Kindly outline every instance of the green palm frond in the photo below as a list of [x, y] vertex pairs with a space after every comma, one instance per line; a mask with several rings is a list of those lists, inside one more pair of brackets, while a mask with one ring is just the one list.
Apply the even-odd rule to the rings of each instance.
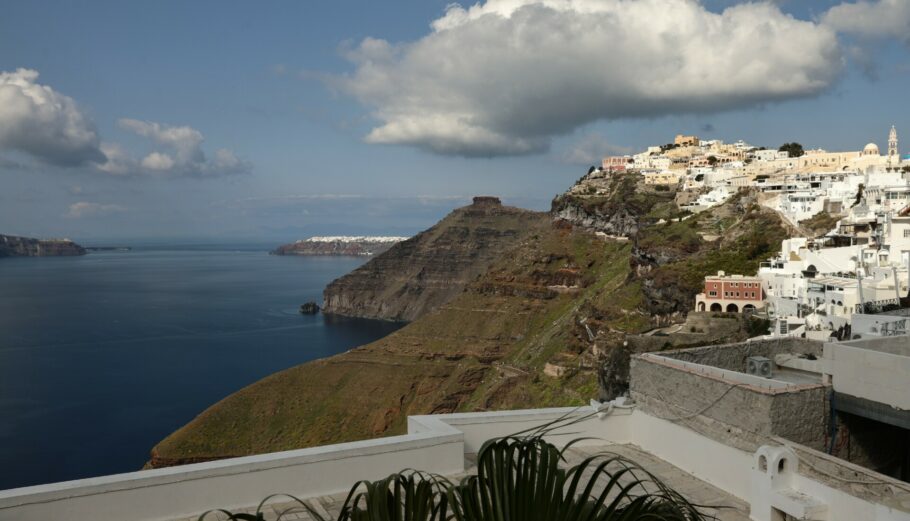
[[220, 513], [226, 515], [229, 521], [265, 521], [265, 514], [263, 510], [268, 502], [275, 498], [281, 497], [290, 498], [292, 501], [291, 505], [277, 514], [277, 521], [284, 519], [289, 515], [300, 512], [306, 512], [313, 516], [319, 521], [331, 521], [329, 520], [323, 520], [322, 516], [308, 504], [292, 495], [286, 494], [273, 494], [264, 498], [257, 507], [255, 513], [233, 513], [227, 510], [221, 509], [214, 509], [205, 512], [198, 517], [196, 521], [205, 521], [208, 519], [219, 519], [216, 517], [209, 517]]
[[448, 492], [450, 506], [458, 521], [570, 521], [583, 520], [587, 521], [638, 520], [694, 521], [706, 519], [705, 515], [694, 505], [633, 462], [617, 454], [605, 453], [594, 455], [567, 469], [561, 467], [567, 447], [559, 448], [537, 435], [522, 437], [512, 436], [489, 441], [478, 452], [478, 473], [465, 478]]
[[[406, 470], [377, 481], [360, 481], [353, 486], [344, 503], [338, 521], [562, 521], [701, 521], [710, 519], [700, 508], [632, 461], [620, 455], [606, 452], [589, 456], [568, 468], [565, 456], [567, 449], [586, 438], [576, 438], [559, 448], [544, 437], [555, 434], [565, 435], [565, 429], [590, 418], [572, 411], [549, 423], [508, 436], [487, 441], [478, 452], [477, 473], [454, 483], [441, 476], [413, 470]], [[233, 514], [223, 510], [206, 512], [200, 519], [212, 512], [221, 512], [238, 521], [262, 521], [261, 509], [271, 496], [260, 504], [256, 514]], [[317, 521], [328, 521], [306, 503], [290, 496]]]
[[338, 521], [442, 521], [447, 519], [448, 503], [446, 491], [452, 484], [443, 477], [412, 470], [406, 470], [375, 482], [361, 481], [352, 488], [342, 508]]

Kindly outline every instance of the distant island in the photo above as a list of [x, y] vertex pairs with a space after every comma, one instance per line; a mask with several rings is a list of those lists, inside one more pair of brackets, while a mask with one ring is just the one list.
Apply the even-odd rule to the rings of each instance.
[[77, 256], [86, 254], [88, 250], [69, 239], [41, 239], [4, 235], [0, 234], [0, 257], [38, 257], [61, 256]]
[[397, 244], [408, 239], [408, 237], [386, 236], [316, 236], [303, 240], [299, 240], [293, 243], [280, 246], [270, 253], [276, 255], [338, 256], [365, 256], [381, 254]]

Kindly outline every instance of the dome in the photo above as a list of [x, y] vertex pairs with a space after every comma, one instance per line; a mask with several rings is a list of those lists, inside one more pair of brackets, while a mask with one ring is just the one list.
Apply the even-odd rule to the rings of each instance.
[[874, 143], [869, 143], [864, 147], [863, 151], [863, 155], [880, 155], [878, 146]]

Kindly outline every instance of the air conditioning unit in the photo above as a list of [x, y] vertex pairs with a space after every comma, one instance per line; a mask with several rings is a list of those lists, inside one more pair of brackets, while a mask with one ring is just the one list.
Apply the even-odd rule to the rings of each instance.
[[772, 360], [761, 356], [752, 356], [747, 358], [747, 373], [753, 375], [768, 378], [773, 378], [773, 365]]

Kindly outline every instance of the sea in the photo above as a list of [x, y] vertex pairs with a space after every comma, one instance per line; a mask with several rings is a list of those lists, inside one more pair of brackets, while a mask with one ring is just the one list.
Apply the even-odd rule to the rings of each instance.
[[381, 338], [402, 325], [382, 321], [299, 314], [299, 306], [308, 301], [320, 302], [325, 284], [363, 264], [365, 257], [270, 256], [264, 246], [224, 245], [184, 246], [137, 247], [127, 252], [98, 252], [79, 257], [0, 258], [0, 490], [139, 470], [148, 459], [151, 447], [220, 399], [267, 375], [320, 357], [333, 355]]

